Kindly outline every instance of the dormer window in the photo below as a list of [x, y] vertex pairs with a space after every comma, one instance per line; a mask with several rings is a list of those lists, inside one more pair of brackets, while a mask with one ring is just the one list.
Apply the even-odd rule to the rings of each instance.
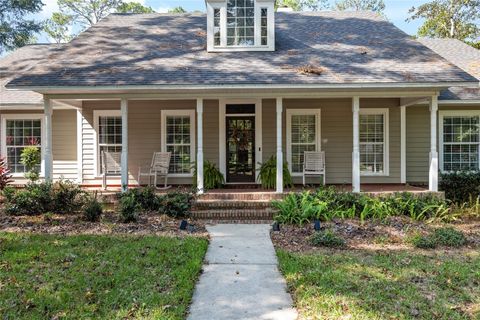
[[274, 51], [274, 0], [207, 0], [207, 49], [212, 52], [231, 51]]

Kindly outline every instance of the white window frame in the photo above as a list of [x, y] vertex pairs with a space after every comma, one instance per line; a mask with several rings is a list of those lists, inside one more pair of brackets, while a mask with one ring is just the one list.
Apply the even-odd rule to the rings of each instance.
[[[121, 117], [121, 111], [119, 110], [94, 110], [94, 132], [95, 130], [94, 143], [95, 146], [94, 151], [94, 157], [95, 161], [94, 168], [94, 173], [95, 171], [97, 177], [101, 177], [100, 162], [100, 156], [99, 133], [99, 118], [102, 117]], [[118, 173], [119, 178], [120, 177], [120, 173]]]
[[[384, 115], [384, 146], [383, 151], [384, 157], [383, 162], [384, 160], [384, 168], [383, 172], [379, 173], [363, 171], [360, 171], [361, 176], [374, 176], [372, 177], [381, 176], [390, 176], [389, 170], [390, 166], [389, 165], [389, 160], [390, 156], [389, 151], [389, 108], [360, 108], [359, 115]], [[359, 128], [359, 136], [360, 134], [360, 126]], [[362, 144], [360, 141], [360, 145]]]
[[321, 108], [303, 109], [290, 109], [286, 108], [286, 140], [287, 148], [286, 152], [288, 167], [290, 172], [293, 177], [304, 175], [302, 172], [292, 172], [292, 148], [291, 125], [292, 125], [291, 120], [293, 115], [315, 115], [316, 121], [316, 129], [315, 143], [316, 151], [321, 151]]
[[[444, 138], [443, 131], [444, 127], [443, 122], [445, 116], [450, 117], [448, 116], [461, 117], [473, 117], [477, 116], [480, 117], [480, 110], [451, 110], [447, 111], [439, 111], [439, 135], [438, 133], [439, 139], [439, 167], [442, 173], [451, 171], [444, 171]], [[479, 138], [479, 161], [480, 159], [480, 136]], [[479, 166], [478, 170], [480, 170], [480, 160], [479, 162]]]
[[[7, 157], [6, 134], [6, 120], [41, 120], [41, 141], [42, 139], [41, 146], [41, 166], [40, 177], [43, 178], [44, 176], [44, 166], [45, 168], [44, 160], [45, 156], [44, 155], [44, 142], [46, 138], [44, 122], [44, 114], [40, 113], [33, 114], [7, 114], [1, 115], [1, 129], [2, 127], [1, 136], [1, 152], [2, 156]], [[20, 178], [25, 176], [25, 173], [12, 173], [12, 178]]]
[[[254, 24], [255, 32], [254, 46], [227, 46], [227, 0], [207, 0], [207, 51], [212, 52], [250, 51], [275, 51], [275, 29], [274, 2], [269, 0], [255, 0]], [[214, 9], [220, 9], [220, 46], [214, 46]], [[267, 45], [261, 45], [261, 9], [263, 8], [267, 9]]]
[[194, 109], [187, 109], [183, 110], [161, 110], [161, 148], [162, 152], [166, 152], [166, 138], [167, 134], [166, 129], [166, 118], [169, 116], [190, 116], [190, 140], [191, 144], [190, 153], [190, 157], [192, 164], [192, 168], [190, 173], [169, 173], [169, 177], [193, 177], [193, 164], [196, 160], [196, 117]]

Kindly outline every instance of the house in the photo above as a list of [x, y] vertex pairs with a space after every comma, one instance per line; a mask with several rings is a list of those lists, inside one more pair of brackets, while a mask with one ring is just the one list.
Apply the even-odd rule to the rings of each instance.
[[[61, 48], [25, 47], [3, 60], [0, 68], [24, 62], [21, 51], [31, 51], [35, 64], [15, 75], [7, 74], [7, 91], [2, 91], [0, 134], [2, 155], [6, 156], [19, 184], [24, 173], [18, 155], [31, 133], [42, 150], [42, 175], [47, 179], [63, 177], [73, 179], [85, 186], [97, 187], [101, 184], [100, 151], [122, 151], [122, 168], [117, 179], [109, 179], [109, 183], [118, 186], [136, 185], [138, 167], [148, 165], [154, 151], [171, 151], [170, 182], [174, 184], [190, 184], [192, 180], [192, 163], [196, 161], [198, 168], [198, 186], [203, 187], [203, 160], [208, 160], [217, 165], [229, 184], [256, 184], [259, 164], [275, 155], [278, 168], [285, 159], [296, 182], [300, 184], [304, 151], [325, 151], [327, 184], [351, 184], [354, 191], [361, 191], [361, 184], [427, 184], [430, 191], [438, 191], [438, 170], [479, 169], [480, 119], [479, 81], [469, 66], [479, 65], [478, 50], [468, 57], [463, 52], [444, 55], [438, 47], [426, 41], [418, 42], [378, 15], [368, 12], [274, 12], [274, 0], [206, 0], [207, 14], [111, 14]], [[36, 104], [18, 105], [3, 102], [3, 94], [16, 96], [35, 95]], [[282, 180], [282, 170], [277, 170], [277, 182]], [[283, 192], [282, 184], [277, 183], [277, 192]], [[37, 104], [42, 96], [43, 106]]]

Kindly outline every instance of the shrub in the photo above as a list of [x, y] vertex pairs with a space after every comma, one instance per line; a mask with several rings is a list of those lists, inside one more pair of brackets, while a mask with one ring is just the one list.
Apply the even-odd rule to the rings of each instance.
[[41, 151], [39, 147], [33, 146], [27, 146], [22, 150], [21, 154], [21, 158], [20, 162], [24, 165], [26, 170], [25, 177], [32, 182], [36, 182], [39, 178], [40, 171], [41, 155]]
[[12, 179], [12, 175], [11, 175], [9, 170], [7, 166], [7, 163], [5, 158], [0, 157], [0, 191], [4, 189], [7, 185], [13, 181]]
[[418, 234], [413, 236], [410, 241], [415, 247], [425, 249], [432, 249], [438, 246], [453, 247], [460, 247], [466, 244], [467, 241], [466, 238], [462, 232], [458, 231], [451, 227], [445, 227], [437, 229], [432, 233], [427, 235], [422, 235]]
[[445, 192], [446, 198], [456, 203], [463, 203], [468, 202], [472, 200], [474, 201], [480, 197], [480, 171], [458, 171], [460, 172], [445, 173], [440, 175], [440, 181], [439, 188]]
[[313, 193], [308, 191], [304, 191], [300, 193], [290, 193], [284, 199], [273, 201], [272, 204], [278, 211], [275, 217], [276, 221], [283, 223], [303, 224], [316, 218], [327, 221], [337, 218], [358, 218], [363, 221], [367, 219], [383, 219], [390, 216], [401, 215], [405, 215], [410, 217], [415, 220], [427, 220], [431, 219], [448, 220], [450, 213], [450, 209], [446, 201], [433, 195], [424, 196], [422, 197], [407, 193], [399, 193], [387, 196], [379, 197], [370, 196], [365, 194], [347, 193], [337, 191], [332, 187], [328, 188], [322, 188]]
[[120, 199], [124, 197], [132, 197], [139, 205], [142, 211], [152, 212], [158, 210], [160, 205], [160, 198], [156, 195], [154, 187], [147, 187], [143, 188], [138, 188], [130, 189], [123, 193], [117, 194]]
[[139, 213], [142, 209], [140, 205], [136, 199], [133, 193], [129, 193], [127, 194], [126, 194], [120, 198], [120, 213], [122, 217], [124, 222], [136, 222], [138, 218]]
[[193, 192], [185, 191], [175, 191], [164, 194], [160, 198], [160, 204], [159, 211], [171, 217], [178, 218], [188, 217], [191, 213], [191, 209], [195, 196]]
[[[224, 185], [225, 181], [223, 174], [219, 170], [214, 164], [207, 160], [204, 160], [204, 189], [206, 190], [211, 189], [220, 188]], [[193, 168], [194, 170], [193, 181], [193, 185], [196, 189], [197, 185], [197, 165], [195, 164]]]
[[465, 245], [466, 241], [467, 241], [465, 235], [461, 232], [451, 227], [440, 228], [435, 230], [432, 236], [435, 240], [438, 245], [450, 247], [459, 247]]
[[436, 248], [437, 244], [434, 238], [428, 235], [425, 235], [417, 234], [410, 238], [409, 242], [413, 245], [418, 248], [425, 249], [432, 249]]
[[[274, 189], [276, 186], [276, 156], [272, 156], [262, 164], [259, 170], [258, 180], [260, 181], [263, 188], [270, 189]], [[289, 187], [293, 186], [292, 178], [290, 173], [288, 169], [288, 164], [284, 161], [283, 168], [283, 181], [284, 187]]]
[[330, 230], [326, 230], [324, 231], [316, 232], [310, 237], [310, 241], [312, 245], [316, 246], [333, 247], [341, 247], [345, 246], [346, 243], [344, 239], [334, 233], [334, 231]]
[[30, 215], [41, 214], [49, 212], [58, 213], [62, 213], [75, 212], [81, 209], [84, 203], [86, 193], [73, 183], [68, 181], [59, 181], [54, 183], [50, 182], [34, 183], [28, 183], [24, 189], [16, 190], [10, 187], [5, 188], [3, 192], [5, 199], [5, 210], [8, 214], [17, 215]]
[[103, 213], [103, 210], [102, 205], [98, 200], [96, 194], [95, 195], [95, 196], [88, 199], [84, 205], [83, 209], [83, 213], [84, 217], [87, 221], [93, 222], [98, 221], [98, 220]]

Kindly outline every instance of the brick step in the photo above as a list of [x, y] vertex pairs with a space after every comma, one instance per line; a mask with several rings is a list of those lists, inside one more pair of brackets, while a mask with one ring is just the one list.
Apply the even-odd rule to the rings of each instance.
[[275, 213], [274, 209], [260, 209], [262, 210], [254, 209], [237, 209], [231, 210], [213, 209], [215, 210], [195, 211], [192, 212], [192, 217], [196, 219], [203, 219], [222, 220], [226, 220], [230, 221], [235, 220], [272, 220]]
[[258, 209], [271, 208], [271, 201], [261, 200], [240, 201], [238, 200], [197, 200], [193, 206], [193, 210], [199, 211], [200, 210], [225, 209]]
[[256, 220], [236, 219], [225, 220], [217, 219], [196, 219], [208, 224], [272, 224], [274, 220]]
[[241, 201], [264, 200], [268, 200], [268, 201], [276, 199], [282, 199], [284, 195], [271, 192], [247, 192], [249, 193], [241, 192], [230, 192], [226, 193], [218, 192], [209, 192], [202, 195], [198, 199], [205, 200], [236, 200]]

